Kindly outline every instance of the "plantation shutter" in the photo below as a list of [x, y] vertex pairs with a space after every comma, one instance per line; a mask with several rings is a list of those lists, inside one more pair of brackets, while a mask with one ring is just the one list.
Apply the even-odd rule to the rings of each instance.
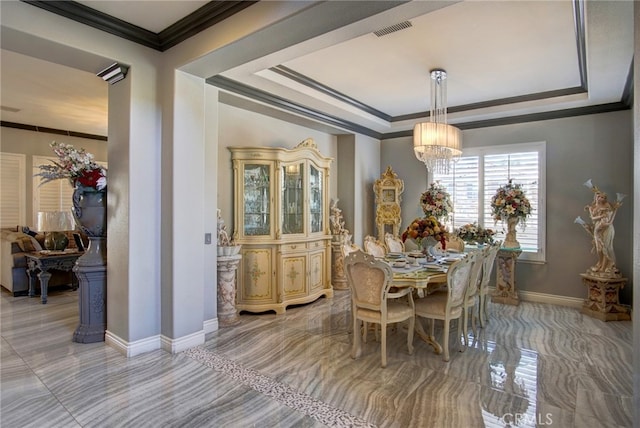
[[4, 153], [0, 153], [0, 227], [9, 227], [14, 228], [19, 225], [25, 225], [26, 221], [26, 157], [24, 154]]
[[490, 202], [492, 197], [500, 186], [506, 184], [510, 178], [516, 183], [521, 185], [532, 206], [532, 213], [527, 220], [525, 229], [522, 231], [522, 225], [517, 226], [517, 238], [523, 250], [538, 251], [538, 218], [539, 214], [538, 193], [538, 175], [539, 167], [538, 152], [524, 152], [520, 153], [489, 155], [484, 156], [485, 186], [485, 227], [493, 227], [493, 222], [491, 215], [491, 207]]
[[466, 155], [453, 165], [449, 175], [433, 174], [433, 180], [441, 183], [452, 196], [454, 211], [447, 225], [452, 231], [466, 224], [476, 222], [483, 227], [505, 232], [496, 237], [503, 240], [507, 229], [501, 221], [495, 222], [492, 216], [491, 199], [499, 187], [507, 184], [510, 178], [515, 183], [520, 184], [531, 204], [532, 214], [528, 217], [524, 231], [521, 224], [517, 228], [517, 237], [523, 251], [523, 259], [544, 261], [544, 208], [541, 195], [544, 191], [544, 143], [526, 143], [521, 145], [499, 146], [467, 150]]
[[[37, 213], [40, 211], [70, 211], [72, 207], [72, 201], [73, 187], [69, 181], [64, 179], [54, 180], [42, 185], [41, 178], [34, 176], [33, 189], [34, 189], [33, 214], [33, 226], [37, 227]], [[40, 172], [38, 165], [51, 164], [54, 158], [34, 156], [33, 163], [34, 175]]]

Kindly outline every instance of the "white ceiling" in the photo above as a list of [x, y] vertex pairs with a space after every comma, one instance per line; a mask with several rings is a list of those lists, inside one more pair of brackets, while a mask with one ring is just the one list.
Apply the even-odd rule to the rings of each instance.
[[[447, 69], [449, 122], [461, 124], [491, 119], [614, 103], [621, 101], [633, 56], [633, 5], [631, 1], [587, 2], [585, 26], [587, 92], [521, 102], [492, 102], [496, 100], [580, 87], [581, 77], [572, 1], [468, 1], [451, 3], [419, 1], [404, 4], [223, 72], [224, 77], [278, 96], [300, 105], [383, 134], [409, 130], [419, 118], [413, 116], [429, 110], [429, 69], [441, 68]], [[2, 110], [2, 120], [106, 136], [107, 84], [92, 74], [2, 50], [1, 105], [21, 111]], [[203, 1], [80, 1], [85, 5], [154, 32], [158, 32], [207, 3]], [[270, 68], [284, 66], [350, 98], [392, 117], [414, 115], [406, 120], [388, 120], [276, 73]], [[412, 22], [410, 28], [379, 37], [371, 32], [406, 20]], [[454, 113], [455, 107], [486, 102], [490, 105]]]

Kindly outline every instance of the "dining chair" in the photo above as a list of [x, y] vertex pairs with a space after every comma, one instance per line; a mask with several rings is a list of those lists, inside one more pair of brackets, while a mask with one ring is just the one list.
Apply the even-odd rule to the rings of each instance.
[[387, 232], [384, 237], [385, 242], [386, 246], [390, 252], [396, 252], [401, 253], [405, 252], [405, 246], [402, 240], [398, 237], [392, 234]]
[[384, 258], [387, 252], [385, 245], [373, 236], [369, 235], [364, 238], [364, 248], [365, 252], [375, 257]]
[[471, 322], [474, 338], [477, 338], [476, 317], [478, 317], [477, 311], [479, 307], [480, 283], [485, 253], [484, 249], [482, 250], [473, 252], [467, 256], [472, 264], [467, 289], [465, 293], [463, 325], [463, 334], [465, 346], [468, 346], [468, 328], [469, 316], [471, 316]]
[[344, 243], [341, 248], [343, 257], [345, 257], [350, 254], [357, 251], [363, 251], [360, 247], [355, 244], [351, 243]]
[[496, 257], [501, 245], [502, 241], [498, 241], [484, 248], [486, 252], [483, 261], [482, 278], [481, 276], [479, 295], [479, 316], [480, 326], [484, 328], [489, 319], [489, 315], [487, 303], [489, 296], [489, 285], [495, 262]]
[[[444, 361], [449, 361], [450, 357], [449, 350], [449, 336], [450, 322], [455, 319], [460, 320], [463, 314], [465, 299], [465, 295], [471, 271], [472, 265], [470, 257], [466, 257], [453, 263], [449, 268], [447, 274], [447, 287], [445, 290], [433, 293], [428, 295], [424, 298], [415, 300], [415, 314], [420, 317], [428, 319], [430, 323], [430, 333], [432, 338], [434, 335], [434, 328], [435, 320], [444, 320], [443, 339], [443, 357]], [[458, 321], [457, 339], [459, 347], [459, 341], [461, 334], [461, 323]]]
[[[453, 250], [459, 252], [463, 252], [465, 247], [465, 242], [457, 236], [451, 235], [446, 238], [445, 246], [446, 246], [445, 250]], [[442, 246], [440, 242], [437, 243], [436, 246], [437, 249], [442, 250]]]
[[[389, 264], [361, 251], [357, 251], [348, 255], [345, 259], [345, 268], [351, 291], [353, 327], [353, 344], [351, 357], [355, 359], [361, 355], [362, 351], [361, 341], [366, 341], [366, 336], [368, 332], [367, 323], [373, 323], [380, 326], [381, 338], [381, 366], [386, 368], [387, 362], [386, 339], [387, 325], [408, 321], [407, 343], [409, 354], [413, 354], [413, 341], [415, 322], [414, 304], [411, 287], [403, 288], [394, 293], [390, 292], [393, 277], [393, 273]], [[359, 329], [362, 322], [362, 330]]]

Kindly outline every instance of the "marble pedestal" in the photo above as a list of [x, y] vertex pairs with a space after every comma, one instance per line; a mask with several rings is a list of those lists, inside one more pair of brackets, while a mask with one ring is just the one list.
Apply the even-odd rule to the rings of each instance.
[[336, 290], [348, 290], [349, 288], [344, 267], [344, 256], [342, 250], [343, 244], [340, 242], [331, 242], [332, 254], [332, 276], [331, 280], [333, 289]]
[[219, 256], [217, 259], [217, 304], [218, 322], [220, 327], [230, 326], [236, 324], [239, 320], [236, 308], [236, 274], [239, 263], [242, 257], [240, 254], [228, 256]]
[[513, 305], [519, 305], [520, 302], [518, 296], [515, 283], [515, 275], [516, 261], [522, 251], [520, 248], [500, 248], [496, 257], [496, 287], [494, 292], [491, 297], [492, 302]]
[[580, 274], [583, 283], [588, 289], [588, 298], [583, 302], [582, 313], [604, 321], [631, 320], [629, 307], [620, 305], [619, 300], [619, 292], [627, 282], [627, 278], [608, 278], [598, 277], [584, 273]]
[[73, 342], [84, 343], [92, 343], [104, 341], [106, 328], [106, 287], [107, 283], [106, 244], [106, 238], [98, 237], [89, 237], [90, 242], [86, 252], [77, 261], [73, 270], [79, 281], [79, 312], [80, 322], [73, 335]]

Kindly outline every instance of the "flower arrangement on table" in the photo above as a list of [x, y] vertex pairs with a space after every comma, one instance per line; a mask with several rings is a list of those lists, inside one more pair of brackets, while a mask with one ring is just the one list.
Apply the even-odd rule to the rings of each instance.
[[63, 179], [68, 179], [75, 188], [78, 185], [92, 188], [99, 191], [105, 190], [107, 186], [107, 170], [94, 161], [94, 156], [83, 149], [77, 149], [72, 145], [60, 143], [53, 141], [50, 145], [53, 151], [58, 157], [58, 161], [53, 161], [53, 165], [49, 164], [45, 165], [39, 165], [40, 172], [35, 176], [40, 176], [43, 184], [54, 180]]
[[410, 238], [416, 241], [420, 245], [422, 239], [430, 237], [441, 243], [443, 250], [446, 246], [446, 240], [449, 235], [447, 228], [434, 216], [429, 216], [427, 217], [414, 219], [402, 235], [401, 237], [403, 242]]
[[495, 222], [508, 220], [510, 218], [517, 218], [524, 229], [527, 217], [531, 215], [531, 205], [520, 184], [514, 183], [510, 178], [507, 184], [498, 188], [491, 200], [492, 215]]
[[432, 182], [429, 187], [428, 190], [423, 193], [420, 198], [420, 204], [424, 213], [426, 218], [433, 216], [437, 219], [448, 219], [449, 214], [453, 211], [453, 207], [450, 196], [445, 187], [438, 182]]
[[494, 238], [493, 238], [496, 233], [494, 230], [488, 228], [484, 228], [475, 222], [473, 223], [465, 224], [456, 230], [456, 235], [461, 239], [467, 243], [488, 244], [493, 243]]

